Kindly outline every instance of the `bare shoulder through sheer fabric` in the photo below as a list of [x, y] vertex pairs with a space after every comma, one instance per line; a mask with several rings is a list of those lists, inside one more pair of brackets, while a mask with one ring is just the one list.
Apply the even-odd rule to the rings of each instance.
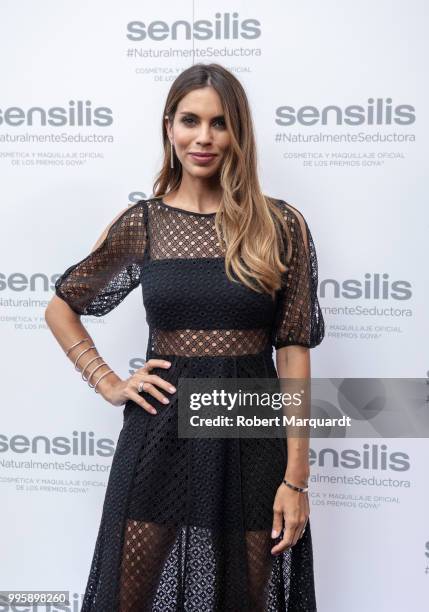
[[77, 263], [69, 267], [55, 283], [56, 294], [68, 303], [75, 312], [81, 315], [103, 316], [114, 308], [135, 288], [140, 284], [143, 260], [147, 242], [146, 229], [146, 207], [139, 201], [127, 209], [112, 223], [105, 238], [99, 246]]
[[[296, 546], [275, 557], [270, 554], [274, 495], [286, 471], [287, 447], [285, 439], [194, 439], [178, 437], [177, 394], [164, 406], [145, 391], [140, 392], [159, 412], [153, 417], [129, 399], [123, 410], [124, 418], [113, 460], [82, 608], [82, 612], [172, 612], [178, 610], [188, 612], [312, 612], [316, 610], [310, 524]], [[277, 378], [272, 350], [295, 344], [311, 348], [320, 344], [324, 336], [324, 323], [317, 296], [318, 272], [315, 246], [306, 220], [291, 204], [277, 200], [290, 228], [293, 256], [275, 300], [228, 279], [224, 269], [224, 254], [218, 242], [214, 221], [215, 213], [196, 213], [172, 207], [156, 197], [138, 201], [119, 217], [97, 249], [79, 262], [69, 267], [56, 282], [56, 293], [78, 313], [102, 317], [118, 306], [133, 289], [141, 286], [143, 310], [149, 330], [145, 358], [167, 358], [173, 365], [167, 370], [160, 368], [151, 370], [177, 387], [180, 377], [239, 378], [260, 377]]]
[[[299, 345], [309, 348], [313, 348], [322, 342], [325, 332], [324, 321], [317, 295], [318, 283], [318, 265], [314, 241], [307, 223], [302, 214], [293, 206], [281, 200], [280, 205], [283, 215], [287, 222], [292, 242], [292, 258], [289, 264], [289, 270], [285, 273], [283, 287], [279, 294], [279, 304], [276, 314], [272, 343], [276, 349], [290, 345]], [[287, 239], [284, 235], [285, 247]]]

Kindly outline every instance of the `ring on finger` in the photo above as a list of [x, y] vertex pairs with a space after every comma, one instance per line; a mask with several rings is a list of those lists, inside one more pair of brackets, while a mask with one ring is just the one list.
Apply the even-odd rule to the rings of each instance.
[[140, 383], [139, 381], [138, 387], [138, 391], [141, 392], [143, 391], [143, 388], [145, 381], [141, 381]]

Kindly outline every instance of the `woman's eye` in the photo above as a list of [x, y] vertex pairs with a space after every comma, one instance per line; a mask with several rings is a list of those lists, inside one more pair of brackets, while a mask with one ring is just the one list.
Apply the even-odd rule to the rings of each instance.
[[[182, 120], [184, 124], [191, 125], [195, 120], [195, 119], [191, 117], [184, 117]], [[220, 119], [215, 121], [215, 124], [219, 124], [221, 127], [225, 127], [225, 121], [222, 119]]]

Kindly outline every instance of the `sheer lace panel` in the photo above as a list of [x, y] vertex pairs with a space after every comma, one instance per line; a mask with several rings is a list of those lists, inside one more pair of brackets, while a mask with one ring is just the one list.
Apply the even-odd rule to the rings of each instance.
[[[219, 535], [203, 528], [191, 527], [185, 537], [182, 528], [149, 522], [127, 519], [122, 556], [120, 584], [120, 599], [119, 612], [164, 612], [189, 609], [205, 611], [229, 609], [219, 607], [221, 593], [216, 576], [226, 559], [226, 550], [221, 547], [218, 539]], [[246, 566], [249, 606], [242, 602], [240, 609], [250, 612], [266, 612], [273, 609], [269, 604], [269, 588], [273, 570], [273, 558], [270, 551], [273, 545], [269, 531], [245, 531]], [[180, 569], [171, 560], [170, 556], [176, 556], [179, 548], [188, 549], [188, 562], [191, 566], [187, 573], [185, 581], [185, 600], [184, 605], [177, 601], [176, 595], [181, 577]], [[201, 562], [193, 561], [201, 555]]]
[[266, 612], [269, 592], [268, 586], [274, 558], [270, 552], [273, 545], [270, 532], [264, 531], [246, 531], [247, 568], [249, 601], [250, 610], [253, 612]]
[[145, 522], [128, 519], [126, 523], [126, 527], [122, 557], [120, 585], [120, 603], [119, 612], [151, 612], [159, 581], [166, 558], [176, 539], [177, 528], [151, 522]]
[[215, 356], [219, 355], [226, 356], [233, 356], [260, 353], [269, 345], [269, 329], [244, 329], [226, 330], [222, 329], [200, 330], [187, 329], [169, 330], [153, 329], [151, 336], [151, 350], [159, 354], [189, 356]]
[[181, 212], [156, 200], [148, 200], [148, 212], [150, 232], [150, 259], [184, 258], [215, 257], [223, 257], [224, 253], [219, 243], [214, 224], [214, 215], [193, 214], [187, 211]]
[[[272, 333], [272, 344], [276, 349], [291, 345], [300, 345], [308, 348], [312, 348], [321, 343], [325, 333], [324, 321], [317, 294], [318, 280], [318, 266], [315, 247], [310, 230], [304, 217], [292, 206], [280, 200], [281, 210], [290, 230], [292, 249], [292, 257], [288, 264], [289, 268], [284, 274], [283, 285], [278, 297], [278, 306]], [[284, 236], [286, 250], [287, 236]]]
[[55, 292], [61, 298], [78, 314], [85, 315], [103, 316], [114, 308], [135, 288], [139, 285], [143, 266], [143, 258], [146, 246], [146, 230], [145, 209], [140, 201], [130, 207], [119, 216], [111, 225], [106, 236], [101, 244], [82, 260], [70, 266], [55, 282]]

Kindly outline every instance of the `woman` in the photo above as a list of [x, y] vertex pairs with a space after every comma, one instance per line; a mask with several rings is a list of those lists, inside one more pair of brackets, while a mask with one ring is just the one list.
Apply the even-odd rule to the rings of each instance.
[[[124, 419], [113, 461], [82, 611], [248, 611], [316, 611], [307, 485], [309, 473], [308, 439], [179, 439], [177, 428], [177, 385], [180, 377], [236, 378], [247, 377], [309, 378], [310, 372], [309, 349], [322, 342], [325, 327], [317, 296], [317, 262], [314, 244], [305, 219], [293, 206], [262, 194], [257, 177], [255, 141], [247, 98], [239, 81], [219, 64], [196, 64], [181, 73], [170, 88], [163, 115], [164, 164], [154, 184], [154, 195], [122, 210], [106, 229], [89, 255], [67, 269], [55, 284], [56, 292], [46, 310], [47, 324], [86, 382], [115, 407], [125, 404]], [[80, 319], [80, 315], [103, 316], [112, 310], [141, 283], [149, 335], [145, 365], [124, 381], [105, 363]], [[271, 354], [275, 348], [277, 372]]]

